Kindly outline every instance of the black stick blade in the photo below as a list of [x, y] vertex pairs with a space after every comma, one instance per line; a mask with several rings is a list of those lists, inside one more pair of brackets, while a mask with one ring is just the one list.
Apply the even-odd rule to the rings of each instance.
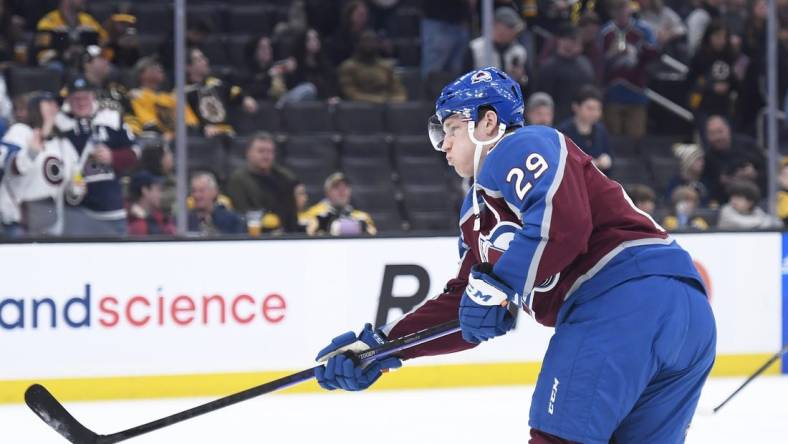
[[47, 424], [53, 429], [59, 433], [72, 443], [77, 444], [99, 444], [99, 435], [88, 429], [76, 420], [54, 397], [46, 388], [39, 384], [32, 384], [25, 392], [25, 401], [29, 408], [35, 413]]

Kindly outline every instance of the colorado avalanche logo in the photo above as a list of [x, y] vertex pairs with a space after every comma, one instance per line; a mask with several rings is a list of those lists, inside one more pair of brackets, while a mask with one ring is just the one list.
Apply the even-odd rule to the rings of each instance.
[[514, 238], [516, 232], [520, 230], [520, 225], [512, 222], [502, 221], [493, 227], [487, 235], [480, 233], [479, 238], [480, 254], [484, 262], [496, 263], [503, 253], [507, 250], [510, 243]]
[[475, 73], [474, 73], [471, 78], [471, 83], [474, 84], [481, 82], [491, 82], [492, 78], [491, 74], [487, 71], [479, 71]]
[[53, 156], [49, 156], [44, 160], [43, 165], [43, 169], [44, 177], [46, 181], [53, 185], [59, 185], [63, 182], [64, 178], [64, 173], [63, 162], [59, 159]]

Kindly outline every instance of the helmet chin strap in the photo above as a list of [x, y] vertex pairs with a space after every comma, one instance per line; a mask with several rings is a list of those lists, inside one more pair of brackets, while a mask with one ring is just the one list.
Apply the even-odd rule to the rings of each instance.
[[480, 231], [480, 210], [477, 198], [478, 188], [478, 179], [477, 177], [483, 146], [496, 143], [503, 137], [507, 126], [503, 123], [499, 124], [497, 135], [491, 139], [486, 141], [481, 141], [476, 138], [474, 134], [475, 126], [475, 122], [471, 120], [468, 125], [468, 132], [470, 140], [475, 144], [473, 178], [474, 176], [472, 205], [474, 214], [474, 231]]

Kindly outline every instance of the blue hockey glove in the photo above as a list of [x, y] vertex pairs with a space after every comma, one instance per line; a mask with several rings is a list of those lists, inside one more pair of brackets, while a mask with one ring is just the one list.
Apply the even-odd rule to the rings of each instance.
[[477, 344], [481, 342], [504, 334], [513, 327], [515, 318], [507, 305], [517, 303], [517, 296], [516, 292], [500, 281], [492, 273], [492, 266], [488, 262], [473, 266], [469, 275], [469, 280], [460, 302], [459, 313], [459, 320], [463, 339], [468, 342]]
[[321, 362], [325, 361], [326, 365], [315, 368], [315, 376], [320, 386], [328, 390], [333, 390], [339, 388], [350, 391], [357, 391], [366, 389], [378, 379], [384, 370], [399, 368], [402, 364], [400, 359], [392, 356], [386, 357], [365, 365], [360, 365], [353, 355], [370, 348], [385, 343], [387, 339], [383, 333], [378, 330], [373, 330], [371, 324], [367, 323], [358, 335], [352, 332], [347, 332], [333, 339], [330, 344], [321, 350], [316, 357], [316, 361]]

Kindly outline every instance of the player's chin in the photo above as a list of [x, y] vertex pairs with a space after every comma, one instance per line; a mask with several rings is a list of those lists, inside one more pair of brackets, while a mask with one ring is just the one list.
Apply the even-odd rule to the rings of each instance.
[[452, 165], [452, 166], [459, 177], [464, 178], [469, 178], [473, 176], [473, 172], [467, 168], [464, 168], [460, 166], [456, 165]]

